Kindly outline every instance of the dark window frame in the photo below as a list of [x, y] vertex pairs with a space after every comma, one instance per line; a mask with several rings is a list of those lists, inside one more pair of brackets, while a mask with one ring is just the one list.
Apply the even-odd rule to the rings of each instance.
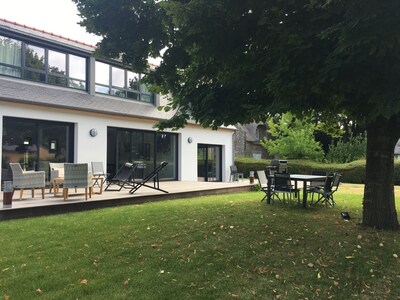
[[[3, 63], [0, 62], [0, 66], [11, 68], [20, 72], [20, 76], [15, 76], [4, 74], [0, 74], [1, 76], [5, 76], [43, 83], [51, 85], [60, 86], [78, 90], [88, 91], [89, 81], [89, 57], [81, 54], [70, 52], [66, 49], [59, 47], [51, 47], [50, 45], [31, 39], [24, 39], [0, 32], [0, 37], [12, 39], [21, 43], [21, 66], [16, 66]], [[44, 59], [44, 69], [35, 68], [26, 66], [26, 53], [27, 45], [43, 48], [45, 50]], [[66, 66], [65, 75], [51, 72], [50, 73], [48, 59], [49, 61], [49, 51], [53, 51], [65, 54], [66, 62]], [[69, 76], [70, 59], [70, 55], [76, 56], [85, 59], [85, 80], [84, 80]], [[26, 78], [25, 72], [34, 72], [44, 77], [44, 80], [35, 80]], [[58, 84], [50, 82], [48, 78], [59, 78], [65, 80], [65, 84]], [[70, 83], [74, 83], [78, 82], [83, 88], [76, 87]]]
[[[108, 65], [109, 69], [108, 71], [109, 77], [108, 81], [109, 81], [108, 85], [101, 83], [96, 82], [96, 75], [95, 77], [95, 87], [96, 93], [103, 94], [125, 99], [130, 100], [138, 101], [146, 103], [155, 104], [155, 97], [154, 93], [148, 92], [144, 92], [141, 87], [142, 83], [140, 83], [143, 77], [149, 75], [147, 74], [137, 73], [139, 76], [138, 86], [138, 90], [133, 89], [129, 88], [128, 76], [128, 72], [133, 72], [119, 65], [113, 64], [109, 64], [111, 63], [105, 61], [96, 59], [95, 64], [95, 70], [97, 62], [102, 63]], [[116, 68], [120, 69], [124, 71], [124, 87], [115, 86], [111, 83], [113, 83], [113, 75], [112, 68]], [[101, 88], [105, 88], [109, 93], [103, 93], [98, 90], [97, 87]], [[132, 98], [127, 95], [131, 94], [138, 95], [137, 99]], [[113, 94], [113, 93], [114, 90], [121, 91], [121, 95]], [[144, 96], [150, 96], [150, 101], [146, 101]], [[96, 69], [94, 73], [96, 74]]]

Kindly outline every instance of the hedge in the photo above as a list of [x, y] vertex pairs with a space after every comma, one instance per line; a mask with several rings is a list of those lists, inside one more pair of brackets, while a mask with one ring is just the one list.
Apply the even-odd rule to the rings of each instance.
[[[341, 182], [352, 183], [365, 183], [365, 160], [359, 160], [348, 163], [338, 164], [323, 163], [305, 160], [288, 160], [289, 171], [290, 173], [305, 174], [311, 174], [311, 170], [326, 170], [328, 173], [339, 172], [342, 176]], [[265, 167], [270, 164], [271, 160], [260, 160], [252, 158], [242, 157], [236, 157], [235, 162], [239, 172], [243, 172], [245, 177], [248, 177], [250, 171], [265, 170]], [[394, 176], [396, 184], [400, 184], [400, 161], [395, 161], [394, 168]]]

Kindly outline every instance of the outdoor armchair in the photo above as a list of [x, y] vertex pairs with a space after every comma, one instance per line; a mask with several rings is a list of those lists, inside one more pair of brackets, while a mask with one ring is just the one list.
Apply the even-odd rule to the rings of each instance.
[[40, 188], [42, 192], [42, 199], [44, 199], [45, 179], [45, 171], [24, 171], [21, 167], [19, 163], [9, 163], [10, 167], [12, 171], [13, 179], [13, 189], [20, 189], [20, 195], [19, 199], [22, 200], [23, 192], [24, 189], [31, 189], [32, 199], [34, 196], [34, 189]]
[[88, 194], [91, 199], [93, 182], [92, 178], [92, 174], [89, 170], [88, 163], [64, 163], [64, 173], [63, 192], [64, 200], [68, 199], [68, 192], [69, 188], [85, 188], [85, 200], [88, 200]]

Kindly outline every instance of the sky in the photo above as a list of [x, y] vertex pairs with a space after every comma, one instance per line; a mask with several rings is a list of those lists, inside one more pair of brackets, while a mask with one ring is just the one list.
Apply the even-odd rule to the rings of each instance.
[[0, 18], [38, 29], [46, 31], [88, 44], [95, 45], [101, 38], [86, 32], [85, 28], [77, 24], [81, 19], [78, 15], [78, 11], [75, 4], [70, 0], [0, 0]]

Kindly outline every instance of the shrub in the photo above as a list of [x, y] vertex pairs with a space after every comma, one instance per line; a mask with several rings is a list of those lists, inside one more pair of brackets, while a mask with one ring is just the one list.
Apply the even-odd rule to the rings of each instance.
[[336, 144], [329, 145], [329, 149], [325, 159], [329, 162], [345, 163], [361, 159], [365, 159], [366, 155], [366, 142], [367, 142], [366, 138], [361, 135], [354, 137], [350, 137], [349, 142], [344, 142], [343, 140], [339, 140]]

